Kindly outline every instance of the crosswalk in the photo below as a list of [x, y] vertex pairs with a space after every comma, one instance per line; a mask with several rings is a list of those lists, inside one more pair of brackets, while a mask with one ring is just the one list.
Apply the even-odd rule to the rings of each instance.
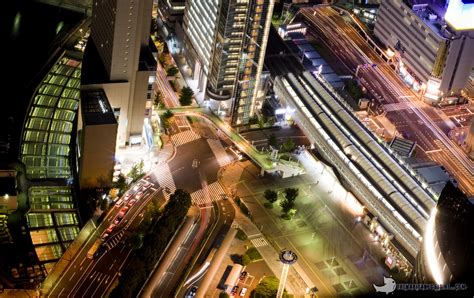
[[201, 137], [200, 135], [196, 133], [192, 130], [188, 130], [172, 135], [171, 137], [172, 141], [175, 146], [180, 146], [188, 143], [198, 139]]
[[259, 238], [252, 239], [250, 240], [253, 245], [257, 248], [259, 247], [268, 246], [269, 244], [264, 237], [257, 237]]
[[409, 109], [412, 107], [407, 104], [409, 103], [403, 102], [399, 102], [397, 103], [393, 103], [384, 105], [384, 108], [386, 112], [397, 111], [402, 110]]
[[121, 240], [124, 234], [124, 232], [123, 230], [118, 233], [114, 235], [105, 242], [104, 245], [106, 246], [107, 250], [109, 250], [116, 246]]
[[176, 188], [172, 175], [171, 171], [167, 163], [159, 166], [155, 172], [156, 177], [158, 181], [159, 186], [165, 189], [164, 194], [167, 200], [171, 194], [175, 192]]
[[202, 207], [209, 205], [213, 202], [222, 199], [225, 193], [222, 187], [218, 181], [214, 181], [216, 182], [209, 184], [207, 188], [209, 192], [209, 196], [206, 195], [202, 189], [200, 189], [192, 193], [191, 192], [191, 197], [193, 204]]
[[216, 157], [216, 159], [220, 167], [222, 167], [230, 163], [231, 161], [227, 153], [223, 147], [222, 144], [219, 139], [208, 139], [207, 141], [212, 151]]

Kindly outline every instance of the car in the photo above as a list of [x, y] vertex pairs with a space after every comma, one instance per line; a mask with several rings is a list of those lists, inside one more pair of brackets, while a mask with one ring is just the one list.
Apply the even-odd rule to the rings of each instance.
[[132, 195], [131, 193], [128, 193], [123, 196], [123, 200], [128, 201]]
[[187, 297], [194, 297], [196, 295], [198, 287], [194, 286], [193, 286], [188, 293]]
[[129, 201], [127, 205], [129, 207], [133, 206], [133, 205], [136, 201], [136, 199], [133, 199]]
[[247, 292], [247, 288], [242, 288], [242, 290], [240, 292], [240, 296], [243, 296], [241, 297], [245, 296], [246, 292]]
[[133, 188], [134, 191], [136, 192], [140, 190], [141, 188], [142, 187], [140, 183], [137, 183]]
[[143, 196], [143, 192], [141, 191], [139, 192], [135, 195], [136, 200], [137, 199], [139, 199]]
[[106, 231], [108, 234], [112, 233], [116, 226], [115, 224], [111, 224], [107, 229]]
[[17, 268], [13, 268], [11, 269], [12, 275], [14, 278], [19, 278], [20, 276], [18, 272], [18, 269]]
[[126, 206], [124, 207], [120, 210], [119, 215], [123, 217], [127, 212], [128, 212], [129, 208], [130, 207]]
[[237, 294], [239, 287], [238, 286], [234, 286], [231, 291], [231, 295], [233, 295]]
[[122, 205], [123, 201], [123, 199], [119, 199], [115, 204], [116, 207], [120, 207]]
[[114, 222], [114, 224], [117, 225], [119, 224], [123, 217], [123, 216], [120, 215], [120, 213], [115, 217]]
[[247, 277], [248, 273], [245, 271], [244, 271], [240, 273], [239, 279], [242, 280], [243, 280]]
[[143, 188], [145, 189], [149, 189], [152, 185], [152, 183], [148, 182], [145, 184], [144, 184]]
[[102, 233], [101, 239], [105, 241], [110, 235], [108, 233], [104, 233], [103, 235]]

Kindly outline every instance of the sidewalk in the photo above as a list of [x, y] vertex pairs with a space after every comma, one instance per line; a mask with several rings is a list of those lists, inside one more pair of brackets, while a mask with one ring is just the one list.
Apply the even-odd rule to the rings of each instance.
[[[286, 284], [287, 291], [297, 297], [305, 297], [305, 292], [307, 287], [311, 287], [314, 285], [305, 283], [303, 280], [309, 280], [305, 275], [305, 273], [300, 270], [299, 266], [293, 266], [289, 272]], [[218, 176], [220, 182], [229, 195], [234, 192], [235, 185], [239, 183], [240, 178], [245, 169], [239, 166], [238, 163], [234, 163], [222, 169]], [[246, 234], [250, 241], [264, 237], [264, 236], [257, 227], [248, 217], [241, 212], [239, 207], [232, 201], [233, 204], [236, 211], [236, 215], [234, 220]], [[279, 259], [279, 253], [273, 246], [268, 245], [256, 247], [259, 252], [273, 273], [279, 279], [282, 271], [282, 265]], [[295, 268], [299, 269], [298, 272]], [[302, 278], [303, 275], [306, 278]]]
[[[299, 257], [298, 262], [293, 266], [301, 276], [305, 276], [317, 286], [321, 296], [348, 295], [356, 295], [372, 290], [371, 284], [380, 281], [383, 275], [389, 275], [386, 270], [378, 265], [380, 258], [385, 255], [378, 242], [371, 238], [370, 232], [362, 225], [355, 225], [353, 214], [359, 211], [352, 195], [345, 191], [339, 183], [334, 180], [332, 171], [326, 169], [322, 175], [321, 167], [314, 170], [317, 174], [279, 180], [272, 178], [257, 178], [256, 174], [258, 170], [251, 164], [239, 163], [227, 166], [221, 180], [231, 193], [235, 193], [244, 201], [251, 212], [255, 222], [262, 232], [256, 230], [259, 234], [263, 234], [268, 242], [279, 249], [286, 248], [294, 250]], [[297, 202], [297, 215], [290, 221], [286, 221], [279, 218], [280, 208], [277, 201], [272, 210], [264, 207], [263, 190], [272, 189], [282, 192], [285, 187], [297, 187], [300, 192]], [[318, 182], [322, 176], [326, 177], [324, 181]], [[270, 247], [266, 246], [258, 249]]]
[[146, 145], [134, 146], [128, 146], [124, 148], [118, 148], [116, 151], [116, 159], [121, 165], [121, 173], [127, 174], [134, 165], [142, 160], [144, 161], [144, 171], [147, 172], [151, 171], [153, 168], [164, 163], [165, 163], [173, 157], [176, 151], [174, 146], [169, 140], [168, 136], [163, 135], [163, 140], [164, 144], [161, 149], [157, 147], [150, 149]]

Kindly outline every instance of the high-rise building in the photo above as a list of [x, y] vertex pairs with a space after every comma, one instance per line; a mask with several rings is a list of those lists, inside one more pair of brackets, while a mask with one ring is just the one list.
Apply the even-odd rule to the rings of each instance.
[[185, 6], [185, 0], [159, 0], [157, 8], [158, 12], [160, 15], [163, 22], [169, 25], [173, 25], [176, 22], [182, 22]]
[[211, 58], [211, 54], [214, 47], [215, 36], [218, 13], [219, 0], [209, 0], [205, 1], [197, 0], [187, 0], [185, 7], [183, 27], [185, 34], [184, 51], [183, 53], [193, 72], [194, 79], [199, 80], [198, 87], [201, 91], [205, 89]]
[[389, 1], [382, 1], [377, 16], [375, 28], [375, 35], [391, 50], [395, 53], [396, 65], [407, 83], [413, 86], [415, 90], [422, 90], [427, 101], [437, 103], [444, 97], [460, 94], [467, 82], [474, 64], [474, 18], [464, 17], [474, 10], [474, 2], [466, 0], [453, 0], [449, 1], [441, 0], [393, 0]]
[[474, 237], [472, 231], [474, 224], [474, 200], [468, 198], [457, 188], [448, 182], [442, 192], [437, 205], [432, 211], [423, 239], [423, 243], [418, 254], [415, 268], [412, 274], [412, 278], [414, 282], [444, 284], [467, 283], [467, 287], [472, 289], [472, 284], [474, 280], [474, 270], [472, 265], [474, 261]]
[[237, 126], [248, 124], [249, 120], [254, 116], [257, 100], [264, 97], [259, 90], [260, 79], [262, 71], [274, 4], [274, 0], [221, 0], [215, 38], [206, 91], [206, 97], [210, 99], [210, 106], [213, 111], [229, 121], [232, 125]]
[[[144, 122], [144, 118], [151, 115], [152, 85], [156, 68], [156, 61], [150, 49], [150, 28], [152, 12], [152, 0], [94, 0], [92, 10], [91, 33], [88, 48], [84, 61], [84, 69], [88, 69], [84, 83], [103, 88], [118, 119], [118, 137], [117, 142], [119, 146], [136, 143], [141, 143]], [[98, 78], [97, 74], [99, 66], [92, 62], [91, 53], [97, 56], [104, 69], [104, 76]]]

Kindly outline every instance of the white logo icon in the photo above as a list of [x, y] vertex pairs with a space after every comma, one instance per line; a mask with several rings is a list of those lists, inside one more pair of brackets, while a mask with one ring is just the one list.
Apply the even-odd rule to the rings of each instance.
[[386, 294], [393, 292], [396, 288], [396, 283], [394, 279], [390, 278], [384, 277], [384, 285], [382, 286], [378, 286], [374, 284], [373, 285], [373, 286], [377, 293], [378, 292], [383, 292]]

